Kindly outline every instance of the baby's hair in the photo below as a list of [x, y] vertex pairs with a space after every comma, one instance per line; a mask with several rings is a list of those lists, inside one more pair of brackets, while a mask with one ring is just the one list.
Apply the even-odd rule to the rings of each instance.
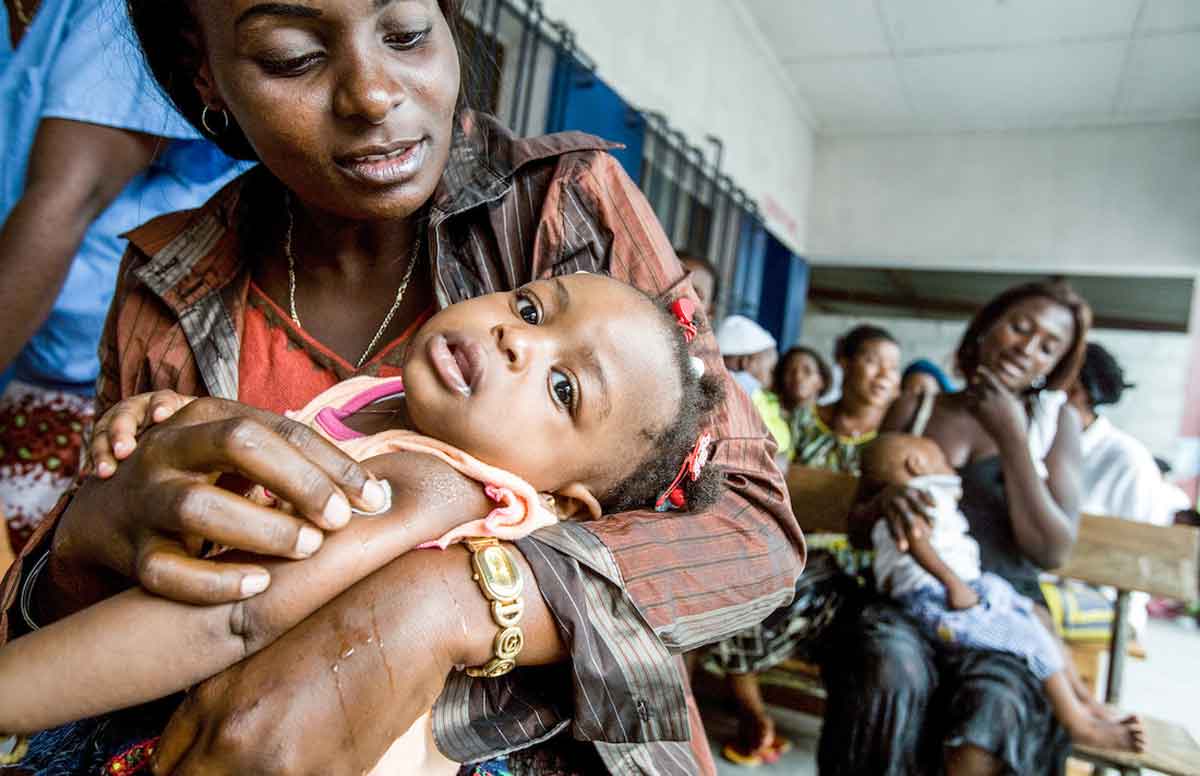
[[[632, 473], [598, 499], [607, 513], [651, 508], [677, 475], [685, 459], [692, 450], [711, 415], [724, 399], [724, 390], [717, 376], [706, 374], [698, 376], [694, 370], [683, 330], [670, 311], [657, 300], [636, 288], [659, 313], [660, 327], [669, 338], [672, 346], [672, 363], [668, 366], [678, 377], [682, 390], [682, 397], [676, 415], [661, 428], [645, 428], [638, 432], [649, 447], [649, 454], [632, 468]], [[723, 483], [722, 472], [713, 463], [704, 466], [698, 479], [694, 481], [685, 476], [680, 484], [685, 494], [685, 510], [703, 509], [717, 501]]]
[[1086, 345], [1085, 357], [1078, 378], [1093, 407], [1118, 403], [1125, 390], [1136, 386], [1126, 382], [1124, 370], [1111, 353], [1098, 343], [1091, 342]]

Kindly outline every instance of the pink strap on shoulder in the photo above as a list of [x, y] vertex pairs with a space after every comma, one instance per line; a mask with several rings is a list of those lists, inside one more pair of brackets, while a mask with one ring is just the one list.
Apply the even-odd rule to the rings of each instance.
[[356, 377], [338, 384], [319, 395], [302, 410], [287, 415], [298, 421], [308, 423], [356, 460], [364, 460], [384, 453], [402, 451], [426, 453], [440, 459], [458, 471], [482, 484], [487, 495], [496, 505], [486, 517], [466, 522], [426, 545], [444, 548], [467, 537], [489, 536], [508, 541], [522, 538], [537, 529], [556, 523], [559, 519], [546, 505], [541, 496], [529, 483], [511, 472], [482, 462], [465, 452], [444, 442], [408, 430], [391, 430], [364, 436], [344, 426], [343, 419], [374, 401], [402, 392], [403, 382], [396, 378]]

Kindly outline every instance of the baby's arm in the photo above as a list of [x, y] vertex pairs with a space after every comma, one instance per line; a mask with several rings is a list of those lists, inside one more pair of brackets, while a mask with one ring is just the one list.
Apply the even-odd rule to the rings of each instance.
[[466, 521], [486, 515], [491, 507], [479, 484], [431, 456], [415, 453], [392, 453], [369, 460], [366, 468], [393, 484], [393, 502], [390, 512], [376, 517], [356, 517], [345, 529], [329, 535], [320, 550], [308, 559], [293, 561], [262, 561], [271, 574], [272, 582], [266, 592], [245, 601], [215, 606], [194, 606], [162, 599], [135, 588], [0, 647], [0, 732], [27, 733], [161, 697], [189, 687], [263, 648], [335, 596], [400, 555]]
[[947, 604], [950, 609], [955, 610], [967, 609], [978, 604], [978, 594], [944, 562], [932, 546], [929, 532], [921, 532], [921, 534], [911, 536], [909, 542], [909, 553], [923, 569], [936, 578], [947, 590]]

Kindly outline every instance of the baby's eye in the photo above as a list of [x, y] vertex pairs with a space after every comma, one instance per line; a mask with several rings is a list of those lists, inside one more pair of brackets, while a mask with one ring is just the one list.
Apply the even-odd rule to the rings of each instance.
[[522, 294], [517, 297], [515, 305], [516, 312], [525, 322], [534, 325], [538, 325], [541, 320], [541, 314], [539, 309], [535, 302], [527, 295]]
[[552, 370], [550, 374], [550, 386], [556, 400], [563, 406], [569, 409], [573, 407], [575, 395], [574, 387], [568, 376], [557, 370]]

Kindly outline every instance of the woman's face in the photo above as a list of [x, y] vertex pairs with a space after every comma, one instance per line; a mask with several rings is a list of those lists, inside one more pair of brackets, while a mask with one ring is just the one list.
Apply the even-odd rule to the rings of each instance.
[[197, 75], [197, 87], [207, 104], [227, 108], [264, 164], [308, 206], [347, 218], [371, 220], [409, 216], [428, 200], [438, 184], [449, 154], [459, 83], [459, 61], [450, 30], [436, 0], [287, 0], [278, 3], [255, 0], [208, 0], [192, 4], [200, 25], [207, 60]]
[[1039, 379], [1048, 376], [1071, 347], [1075, 331], [1073, 315], [1068, 308], [1048, 298], [1042, 297], [1029, 297], [1013, 304], [1004, 313], [984, 334], [980, 344], [979, 363], [991, 369], [1010, 390], [1019, 391], [1026, 390]]
[[408, 344], [404, 364], [407, 410], [415, 428], [466, 451], [483, 461], [511, 470], [542, 491], [557, 491], [574, 481], [583, 484], [596, 496], [608, 491], [650, 452], [646, 430], [659, 431], [674, 419], [683, 389], [669, 376], [676, 368], [672, 346], [651, 303], [627, 286], [604, 276], [578, 274], [534, 282], [511, 293], [497, 293], [470, 299], [443, 309], [423, 325]]
[[869, 405], [885, 407], [890, 404], [898, 394], [901, 355], [899, 346], [893, 342], [882, 339], [872, 339], [861, 345], [853, 357], [840, 361], [845, 374], [843, 393]]
[[786, 404], [793, 406], [802, 406], [816, 400], [825, 387], [818, 365], [811, 355], [801, 352], [789, 357], [782, 372], [783, 385], [778, 387]]

